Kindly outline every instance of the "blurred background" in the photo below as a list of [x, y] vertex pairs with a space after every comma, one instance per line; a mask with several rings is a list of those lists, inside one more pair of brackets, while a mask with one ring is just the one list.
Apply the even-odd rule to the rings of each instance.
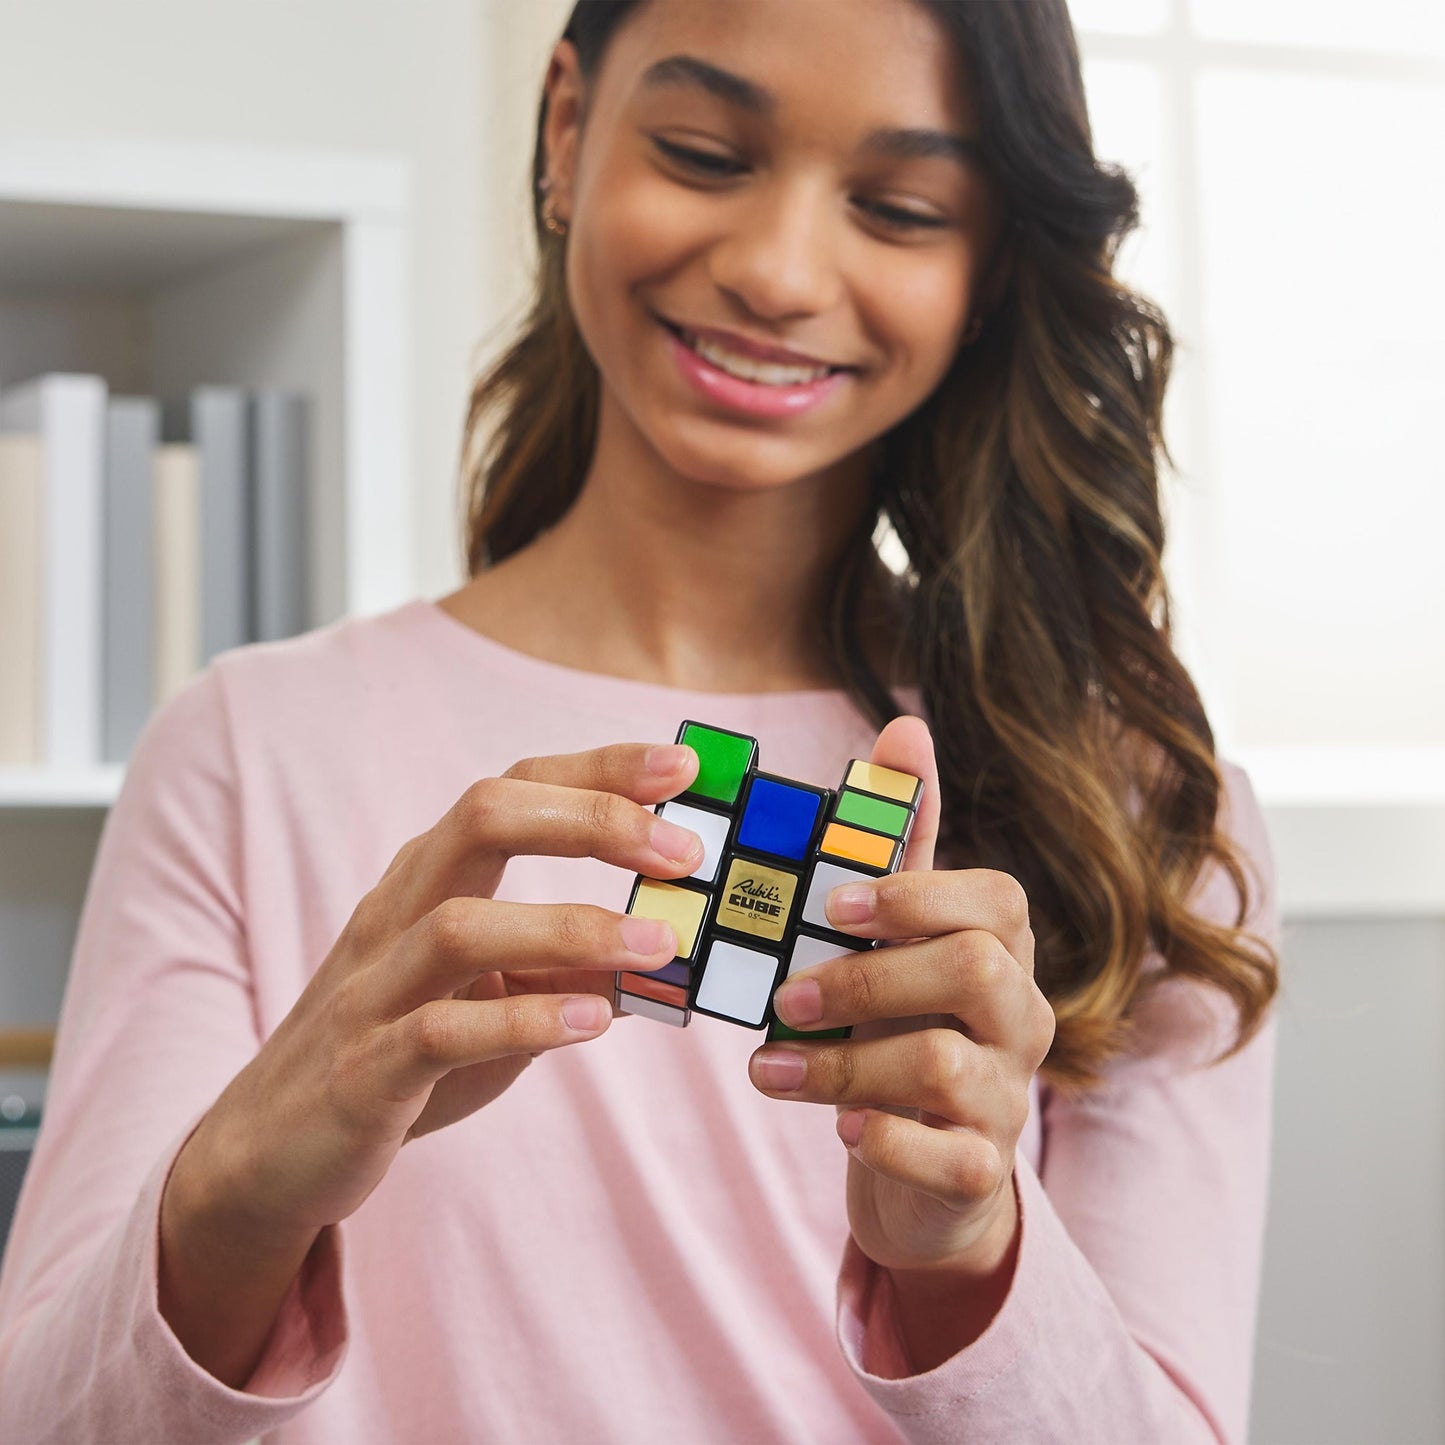
[[[18, 1187], [89, 869], [135, 728], [218, 646], [300, 630], [451, 590], [463, 580], [455, 479], [469, 381], [517, 320], [534, 257], [527, 168], [544, 70], [571, 0], [125, 0], [0, 1], [0, 534], [0, 690], [12, 703], [0, 767], [0, 1232]], [[1136, 174], [1145, 214], [1120, 269], [1164, 306], [1180, 344], [1166, 422], [1179, 473], [1168, 482], [1169, 572], [1180, 649], [1203, 689], [1223, 755], [1245, 765], [1266, 808], [1281, 878], [1285, 933], [1274, 1179], [1258, 1342], [1253, 1437], [1267, 1445], [1445, 1441], [1445, 483], [1436, 423], [1445, 386], [1441, 244], [1445, 183], [1445, 6], [1397, 0], [1075, 0], [1098, 152]], [[94, 460], [119, 455], [116, 398], [146, 398], [176, 479], [143, 539], [96, 511], [63, 559], [15, 541], [38, 522], [26, 441], [75, 405], [94, 422]], [[305, 547], [286, 576], [268, 574], [259, 553], [279, 513], [241, 519], [259, 543], [232, 633], [216, 632], [205, 554], [181, 544], [198, 474], [220, 447], [196, 400], [204, 389], [230, 404], [260, 479], [292, 498]], [[67, 593], [153, 610], [157, 635], [120, 676], [125, 641], [46, 597], [50, 562], [79, 570]], [[160, 591], [146, 599], [99, 590], [124, 548], [152, 547]], [[68, 732], [45, 708], [100, 720]]]

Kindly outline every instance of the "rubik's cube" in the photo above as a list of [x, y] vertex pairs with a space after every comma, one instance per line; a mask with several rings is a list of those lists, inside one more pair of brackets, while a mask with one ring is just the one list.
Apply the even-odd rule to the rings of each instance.
[[671, 963], [647, 973], [617, 972], [615, 982], [615, 1007], [683, 1028], [695, 1011], [752, 1028], [769, 1028], [768, 1038], [847, 1038], [852, 1029], [793, 1031], [775, 1017], [771, 995], [785, 977], [846, 951], [872, 949], [878, 942], [840, 933], [831, 927], [823, 910], [828, 893], [841, 884], [885, 875], [899, 868], [922, 795], [922, 781], [911, 775], [856, 759], [850, 762], [836, 791], [758, 771], [754, 737], [685, 720], [675, 740], [696, 750], [701, 766], [689, 790], [655, 808], [660, 815], [699, 834], [704, 844], [704, 859], [689, 877], [668, 882], [637, 874], [627, 913], [671, 923], [678, 938], [678, 953]]

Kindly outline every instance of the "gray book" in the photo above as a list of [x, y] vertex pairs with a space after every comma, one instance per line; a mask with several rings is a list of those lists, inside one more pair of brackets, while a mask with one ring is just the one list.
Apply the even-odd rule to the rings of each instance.
[[254, 518], [252, 587], [253, 611], [251, 634], [254, 641], [280, 640], [306, 631], [309, 624], [307, 589], [310, 492], [308, 458], [308, 416], [306, 400], [300, 393], [268, 388], [255, 392], [251, 409]]
[[126, 763], [151, 710], [154, 696], [153, 639], [154, 618], [153, 485], [154, 452], [160, 436], [160, 405], [147, 397], [111, 397], [107, 409], [104, 494], [102, 758], [109, 763]]
[[249, 642], [252, 610], [250, 577], [252, 497], [247, 394], [241, 387], [200, 386], [184, 397], [165, 402], [162, 414], [163, 441], [193, 443], [200, 455], [201, 516], [200, 521], [201, 618], [199, 663], [202, 667], [216, 654]]

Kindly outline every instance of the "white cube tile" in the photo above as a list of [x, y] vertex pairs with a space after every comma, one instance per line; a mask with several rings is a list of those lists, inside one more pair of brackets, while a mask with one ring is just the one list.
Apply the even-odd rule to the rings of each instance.
[[699, 867], [689, 876], [710, 883], [716, 882], [721, 857], [725, 847], [730, 825], [730, 817], [670, 800], [663, 805], [660, 816], [668, 821], [696, 832], [703, 841], [704, 855]]
[[822, 928], [831, 929], [835, 927], [826, 916], [824, 904], [828, 895], [834, 888], [843, 884], [855, 882], [872, 883], [877, 875], [864, 873], [834, 864], [819, 861], [811, 878], [802, 916], [803, 921]]
[[702, 979], [695, 1000], [695, 1007], [753, 1025], [759, 1025], [765, 1016], [776, 975], [778, 961], [775, 956], [723, 940], [713, 942], [704, 961]]

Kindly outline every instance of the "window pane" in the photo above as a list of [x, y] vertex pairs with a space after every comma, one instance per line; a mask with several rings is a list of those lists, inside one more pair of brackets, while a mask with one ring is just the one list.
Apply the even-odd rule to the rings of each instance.
[[1156, 33], [1163, 29], [1168, 19], [1169, 0], [1071, 0], [1069, 11], [1076, 31], [1091, 31], [1109, 33], [1144, 34]]
[[1122, 164], [1130, 173], [1140, 194], [1141, 227], [1122, 246], [1116, 270], [1122, 278], [1167, 308], [1173, 289], [1171, 219], [1175, 207], [1169, 185], [1177, 182], [1166, 147], [1162, 84], [1157, 69], [1145, 63], [1093, 59], [1085, 56], [1083, 70], [1096, 154], [1104, 161]]
[[1438, 0], [1268, 0], [1191, 0], [1191, 16], [1196, 33], [1208, 39], [1400, 53], [1411, 56], [1445, 56], [1445, 6]]
[[1445, 374], [1438, 334], [1445, 307], [1439, 252], [1445, 173], [1440, 148], [1400, 142], [1445, 134], [1445, 90], [1340, 78], [1230, 72], [1207, 73], [1200, 92], [1204, 340], [1210, 423], [1209, 481], [1230, 566], [1220, 582], [1236, 734], [1242, 743], [1445, 745], [1445, 453], [1439, 435]]

